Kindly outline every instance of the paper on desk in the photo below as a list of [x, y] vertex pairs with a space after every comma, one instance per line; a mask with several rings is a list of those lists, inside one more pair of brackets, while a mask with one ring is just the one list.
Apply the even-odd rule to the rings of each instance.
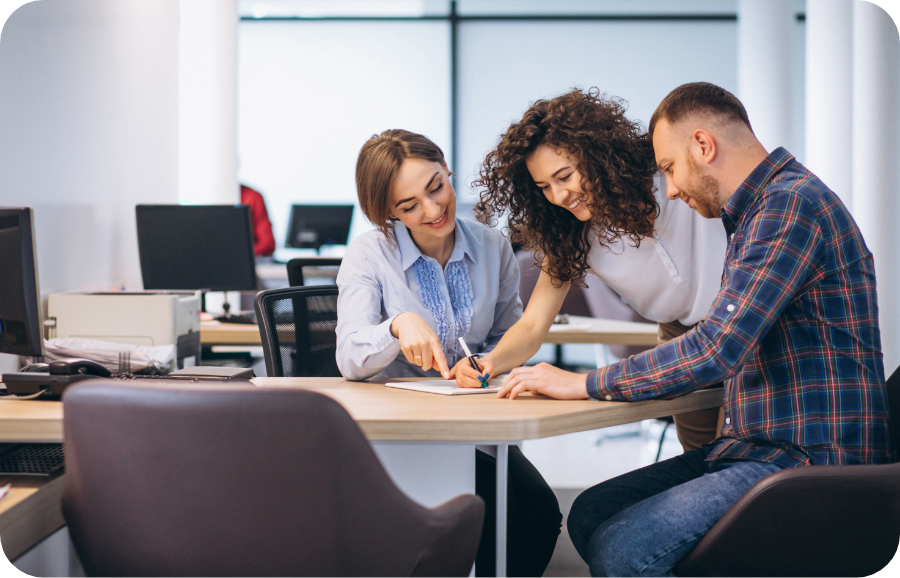
[[174, 344], [159, 346], [145, 346], [112, 342], [95, 339], [70, 337], [68, 338], [56, 338], [44, 341], [45, 347], [45, 358], [46, 362], [74, 357], [91, 359], [107, 367], [114, 373], [121, 373], [119, 366], [119, 353], [126, 351], [130, 353], [130, 371], [136, 371], [156, 365], [163, 367], [169, 366], [175, 357], [176, 350]]
[[388, 387], [445, 395], [461, 395], [487, 393], [497, 392], [506, 378], [506, 374], [489, 380], [489, 387], [485, 388], [461, 388], [457, 386], [455, 380], [445, 380], [441, 379], [404, 382], [391, 382], [384, 384]]
[[582, 322], [577, 321], [558, 324], [552, 324], [550, 327], [549, 332], [579, 331], [586, 331], [591, 329], [591, 324], [587, 322]]

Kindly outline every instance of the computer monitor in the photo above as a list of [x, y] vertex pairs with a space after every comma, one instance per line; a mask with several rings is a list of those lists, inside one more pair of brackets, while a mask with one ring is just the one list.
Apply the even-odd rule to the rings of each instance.
[[292, 207], [285, 247], [296, 248], [310, 248], [318, 250], [322, 245], [347, 245], [354, 205], [296, 205]]
[[32, 208], [23, 207], [0, 207], [0, 353], [37, 357], [43, 356], [41, 308]]
[[256, 291], [257, 283], [249, 207], [245, 205], [137, 205], [136, 211], [138, 243], [144, 290], [171, 290]]

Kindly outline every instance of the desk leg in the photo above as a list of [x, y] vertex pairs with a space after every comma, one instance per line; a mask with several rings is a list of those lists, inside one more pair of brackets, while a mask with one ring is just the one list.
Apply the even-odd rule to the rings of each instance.
[[496, 472], [496, 481], [497, 485], [496, 492], [496, 577], [506, 577], [507, 547], [507, 521], [508, 499], [508, 445], [497, 445]]

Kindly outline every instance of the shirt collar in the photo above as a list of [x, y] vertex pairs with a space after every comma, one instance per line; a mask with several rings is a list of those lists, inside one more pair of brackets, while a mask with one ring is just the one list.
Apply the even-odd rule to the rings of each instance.
[[[401, 265], [404, 271], [408, 269], [423, 255], [412, 239], [406, 226], [398, 221], [393, 228], [394, 235], [397, 241], [401, 257]], [[455, 222], [456, 226], [454, 247], [448, 263], [460, 260], [467, 256], [474, 263], [478, 263], [471, 246], [468, 229], [458, 217]]]
[[725, 204], [720, 213], [727, 234], [731, 235], [734, 231], [753, 201], [761, 196], [772, 179], [784, 166], [794, 158], [785, 148], [779, 147], [770, 153], [750, 174], [743, 182]]

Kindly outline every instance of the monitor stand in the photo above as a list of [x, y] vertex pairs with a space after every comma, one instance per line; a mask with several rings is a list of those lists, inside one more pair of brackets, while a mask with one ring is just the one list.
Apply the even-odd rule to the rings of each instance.
[[216, 320], [225, 323], [230, 323], [251, 324], [256, 325], [257, 321], [253, 315], [242, 315], [238, 314], [232, 315], [230, 312], [231, 305], [227, 300], [222, 304], [224, 315], [216, 317]]

